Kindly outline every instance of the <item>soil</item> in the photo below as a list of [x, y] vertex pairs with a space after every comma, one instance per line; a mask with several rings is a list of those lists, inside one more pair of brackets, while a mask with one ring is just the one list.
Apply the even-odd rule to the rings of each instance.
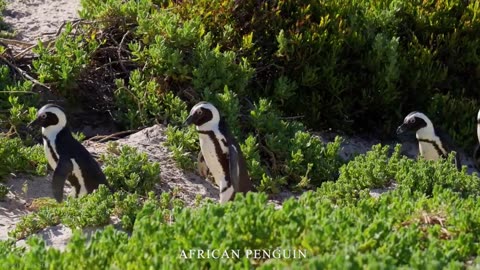
[[3, 15], [5, 22], [10, 25], [16, 34], [16, 39], [28, 43], [35, 43], [38, 39], [45, 40], [55, 35], [61, 25], [66, 21], [71, 21], [78, 18], [78, 11], [80, 7], [80, 0], [6, 0], [7, 5]]

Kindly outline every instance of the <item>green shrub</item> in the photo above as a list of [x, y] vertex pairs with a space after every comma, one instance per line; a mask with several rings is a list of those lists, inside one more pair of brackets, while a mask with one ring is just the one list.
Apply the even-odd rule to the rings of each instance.
[[115, 101], [119, 108], [120, 118], [125, 126], [129, 128], [135, 128], [152, 124], [156, 121], [167, 121], [171, 123], [178, 124], [183, 122], [187, 115], [186, 111], [186, 104], [171, 92], [162, 91], [161, 86], [153, 79], [147, 82], [139, 70], [135, 70], [131, 72], [128, 87], [123, 80], [116, 80], [117, 89], [115, 93]]
[[452, 153], [448, 159], [437, 161], [428, 161], [421, 158], [414, 160], [408, 158], [400, 155], [401, 145], [396, 146], [390, 157], [388, 146], [374, 145], [371, 151], [357, 157], [340, 168], [340, 174], [336, 184], [327, 183], [321, 187], [321, 189], [331, 191], [334, 200], [347, 200], [358, 197], [362, 191], [368, 190], [374, 188], [386, 188], [395, 183], [397, 184], [397, 189], [407, 193], [418, 193], [431, 196], [435, 189], [448, 189], [453, 191], [462, 196], [480, 196], [480, 180], [476, 174], [470, 176], [466, 171], [465, 165], [461, 171], [457, 171], [453, 161], [454, 157]]
[[437, 94], [432, 97], [431, 102], [427, 111], [432, 120], [434, 126], [439, 127], [446, 131], [458, 145], [465, 148], [467, 153], [471, 153], [474, 145], [478, 144], [477, 136], [475, 136], [476, 124], [476, 116], [480, 107], [478, 101], [462, 97], [456, 97], [451, 94], [439, 95], [441, 94]]
[[115, 204], [113, 196], [107, 188], [102, 185], [99, 189], [88, 195], [78, 198], [68, 198], [63, 204], [58, 204], [50, 200], [42, 205], [36, 212], [23, 216], [20, 221], [13, 230], [9, 232], [9, 236], [19, 239], [27, 236], [50, 226], [56, 225], [61, 223], [71, 228], [84, 228], [90, 226], [96, 226], [107, 225], [110, 221], [110, 215]]
[[46, 46], [40, 41], [33, 51], [40, 56], [32, 62], [40, 82], [45, 82], [54, 83], [62, 95], [66, 97], [73, 98], [76, 94], [68, 91], [72, 87], [76, 77], [82, 69], [86, 68], [90, 59], [91, 54], [100, 47], [100, 42], [96, 40], [96, 34], [95, 30], [81, 34], [72, 35], [73, 27], [71, 23], [67, 23], [64, 30], [55, 41], [53, 47]]
[[261, 151], [267, 158], [263, 160], [256, 160], [254, 156], [250, 156], [250, 151], [247, 151], [247, 160], [252, 159], [249, 163], [255, 163], [259, 162], [263, 163], [266, 170], [270, 172], [270, 177], [262, 177], [262, 179], [254, 179], [258, 184], [260, 190], [265, 190], [278, 191], [280, 187], [290, 182], [294, 186], [301, 188], [305, 188], [315, 186], [319, 186], [322, 182], [336, 179], [338, 169], [341, 164], [338, 153], [342, 139], [338, 137], [334, 142], [326, 144], [322, 143], [320, 139], [307, 132], [301, 123], [294, 121], [286, 121], [281, 119], [270, 101], [265, 99], [261, 99], [250, 113], [251, 118], [250, 123], [258, 137], [263, 139], [258, 143], [262, 144]]
[[[375, 198], [361, 195], [355, 202], [338, 205], [332, 204], [326, 197], [330, 191], [322, 190], [304, 193], [298, 200], [290, 199], [285, 202], [282, 208], [275, 210], [273, 205], [267, 203], [267, 196], [263, 194], [251, 194], [237, 197], [234, 202], [223, 204], [209, 203], [197, 209], [175, 207], [168, 209], [151, 203], [145, 204], [138, 214], [130, 237], [110, 226], [101, 232], [97, 232], [87, 242], [86, 237], [76, 233], [64, 252], [46, 248], [44, 242], [34, 238], [28, 239], [29, 251], [6, 253], [6, 259], [0, 261], [1, 268], [25, 266], [36, 268], [40, 266], [57, 267], [71, 265], [102, 268], [121, 267], [166, 269], [177, 268], [216, 268], [223, 267], [244, 269], [256, 267], [263, 269], [275, 269], [282, 268], [303, 269], [311, 267], [330, 268], [360, 268], [364, 266], [419, 268], [430, 266], [440, 267], [463, 266], [478, 257], [478, 209], [476, 196], [460, 197], [449, 189], [435, 188], [431, 196], [418, 195], [412, 196], [400, 189]], [[245, 257], [246, 250], [258, 249], [271, 251], [277, 249], [283, 250], [302, 250], [307, 258], [274, 258], [258, 260]], [[208, 250], [239, 250], [240, 258], [204, 258], [183, 258], [182, 251], [188, 256], [190, 250]], [[334, 183], [337, 188], [344, 184]], [[451, 167], [450, 174], [456, 170]], [[423, 166], [432, 166], [430, 162]]]
[[[111, 227], [96, 233], [90, 241], [77, 232], [64, 253], [46, 248], [44, 242], [34, 237], [28, 240], [29, 250], [14, 249], [9, 242], [0, 242], [0, 268], [100, 268], [193, 268], [297, 269], [350, 268], [474, 268], [479, 262], [479, 177], [453, 168], [452, 159], [437, 162], [409, 159], [400, 155], [400, 146], [395, 147], [391, 156], [389, 147], [379, 146], [343, 165], [337, 156], [341, 139], [325, 145], [307, 130], [329, 128], [350, 131], [376, 130], [383, 135], [391, 135], [406, 113], [413, 110], [425, 111], [437, 125], [446, 128], [456, 141], [466, 147], [475, 142], [474, 120], [477, 109], [479, 6], [477, 1], [355, 1], [302, 1], [282, 0], [261, 2], [248, 0], [196, 1], [142, 0], [82, 0], [84, 18], [101, 21], [88, 25], [76, 39], [66, 34], [57, 41], [56, 52], [41, 47], [34, 66], [40, 80], [51, 82], [63, 95], [82, 69], [93, 61], [105, 64], [106, 59], [92, 57], [102, 44], [114, 44], [120, 34], [130, 33], [123, 47], [123, 57], [135, 67], [116, 76], [116, 88], [105, 94], [124, 125], [133, 128], [161, 121], [169, 123], [167, 144], [182, 169], [193, 169], [199, 140], [194, 127], [180, 129], [178, 125], [187, 115], [187, 103], [192, 105], [201, 100], [211, 101], [219, 108], [242, 147], [250, 173], [258, 191], [276, 192], [287, 186], [300, 189], [319, 187], [302, 195], [298, 200], [288, 199], [279, 210], [267, 203], [267, 195], [262, 193], [236, 196], [236, 201], [221, 205], [207, 202], [194, 209], [187, 209], [167, 193], [157, 200], [151, 193], [146, 200], [142, 197], [158, 179], [158, 168], [131, 148], [104, 158], [110, 184], [122, 190], [112, 196], [105, 188], [77, 200], [70, 199], [64, 204], [46, 206], [34, 214], [26, 216], [11, 235], [23, 237], [49, 225], [64, 222], [73, 227], [106, 224], [111, 214], [119, 215], [125, 228], [132, 231], [131, 237]], [[180, 251], [192, 249], [302, 249], [308, 254], [306, 259], [182, 259]], [[0, 98], [0, 106], [12, 114], [12, 123], [18, 126], [33, 114], [20, 93], [9, 100]], [[374, 199], [369, 193], [372, 188], [387, 188], [396, 187]], [[0, 77], [10, 78], [8, 68], [0, 68]], [[4, 174], [12, 172], [9, 164], [0, 164]], [[146, 165], [148, 174], [140, 176]]]
[[197, 155], [200, 150], [198, 140], [198, 135], [193, 126], [183, 128], [179, 128], [171, 126], [168, 126], [166, 131], [167, 139], [165, 144], [172, 152], [172, 156], [180, 168], [187, 170], [193, 170], [195, 166], [194, 160], [196, 160]]
[[2, 184], [0, 184], [0, 201], [4, 200], [9, 191], [8, 187]]
[[146, 195], [149, 191], [153, 190], [154, 186], [160, 181], [160, 165], [156, 162], [150, 162], [146, 153], [140, 153], [136, 148], [126, 145], [120, 147], [116, 144], [110, 142], [108, 146], [109, 154], [101, 154], [101, 159], [104, 163], [104, 168], [103, 170], [107, 178], [107, 182], [113, 190], [117, 191], [121, 190], [132, 193], [137, 193], [141, 195]]
[[0, 180], [11, 174], [23, 172], [38, 175], [46, 175], [47, 171], [47, 163], [42, 146], [37, 145], [30, 147], [25, 146], [19, 138], [9, 138], [2, 134], [0, 134]]
[[[21, 132], [21, 126], [33, 120], [36, 115], [36, 108], [34, 107], [38, 102], [38, 95], [32, 91], [33, 86], [32, 82], [28, 81], [17, 80], [10, 68], [6, 65], [0, 65], [0, 109], [3, 111], [7, 111], [9, 112], [0, 114], [0, 128], [7, 128], [12, 134], [21, 135], [25, 135], [25, 132]], [[3, 51], [6, 48], [0, 47]]]
[[[171, 89], [183, 98], [198, 100], [207, 99], [223, 91], [225, 85], [242, 100], [247, 98], [254, 102], [261, 98], [268, 98], [285, 115], [301, 115], [303, 124], [316, 129], [333, 128], [347, 131], [378, 130], [384, 135], [393, 135], [395, 127], [405, 114], [413, 110], [426, 111], [430, 106], [433, 94], [445, 95], [449, 93], [456, 98], [477, 99], [476, 89], [478, 58], [476, 54], [479, 45], [476, 33], [480, 26], [475, 2], [441, 1], [437, 3], [388, 1], [384, 2], [358, 1], [354, 3], [280, 0], [260, 4], [250, 0], [239, 1], [225, 0], [214, 3], [210, 1], [110, 1], [106, 3], [90, 0], [84, 0], [82, 15], [89, 19], [101, 19], [116, 17], [138, 26], [129, 45], [133, 61], [144, 67], [145, 81], [161, 78], [163, 89]], [[462, 138], [475, 131], [460, 131], [461, 136], [454, 136], [459, 143], [463, 143]], [[463, 120], [445, 126], [470, 126]], [[452, 103], [452, 108], [461, 109], [457, 103]]]
[[144, 214], [145, 209], [155, 208], [158, 209], [170, 209], [174, 207], [182, 208], [184, 204], [170, 193], [163, 193], [158, 199], [155, 195], [153, 191], [148, 192], [147, 197], [143, 197], [136, 193], [128, 193], [121, 191], [112, 194], [103, 184], [100, 188], [92, 193], [79, 198], [68, 198], [64, 203], [58, 204], [52, 199], [41, 199], [33, 202], [40, 207], [37, 211], [26, 215], [22, 217], [19, 223], [17, 223], [15, 229], [9, 232], [10, 236], [17, 239], [24, 238], [45, 228], [56, 225], [61, 223], [73, 229], [80, 228], [104, 226], [110, 223], [112, 215], [118, 217], [121, 221], [122, 228], [127, 231], [132, 231], [138, 215], [140, 213]]

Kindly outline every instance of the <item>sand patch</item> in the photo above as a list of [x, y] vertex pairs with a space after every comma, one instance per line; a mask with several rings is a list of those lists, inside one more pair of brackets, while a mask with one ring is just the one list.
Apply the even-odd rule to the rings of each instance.
[[45, 40], [55, 35], [61, 25], [66, 21], [70, 21], [78, 18], [78, 11], [80, 7], [80, 0], [6, 0], [7, 5], [3, 15], [4, 17], [4, 21], [11, 26], [16, 35], [17, 39], [25, 42], [34, 43], [39, 39]]

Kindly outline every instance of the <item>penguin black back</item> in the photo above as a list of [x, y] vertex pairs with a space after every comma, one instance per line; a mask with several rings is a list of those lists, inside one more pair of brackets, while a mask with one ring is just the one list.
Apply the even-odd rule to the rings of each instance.
[[[238, 168], [247, 168], [247, 165], [242, 151], [240, 146], [233, 136], [223, 118], [219, 121], [219, 129], [221, 133], [226, 134], [225, 138], [227, 139], [226, 145], [233, 145], [238, 152], [237, 156]], [[236, 192], [243, 192], [245, 193], [249, 191], [253, 190], [253, 185], [249, 178], [248, 172], [246, 169], [242, 169], [238, 171], [240, 181], [233, 181], [232, 185], [233, 184]], [[243, 179], [249, 179], [247, 180], [242, 180]]]
[[53, 193], [56, 200], [61, 202], [63, 198], [63, 188], [67, 178], [74, 188], [76, 197], [92, 192], [101, 184], [107, 185], [106, 178], [99, 165], [93, 158], [83, 145], [73, 137], [67, 125], [67, 118], [62, 108], [53, 104], [47, 104], [38, 111], [37, 118], [28, 126], [41, 126], [45, 153], [50, 167], [54, 170], [52, 184]]
[[[64, 156], [69, 159], [74, 159], [80, 168], [84, 181], [85, 187], [88, 193], [92, 192], [98, 188], [99, 184], [103, 184], [107, 185], [106, 178], [98, 163], [94, 159], [85, 147], [73, 137], [68, 127], [63, 128], [57, 136], [56, 142], [58, 154], [62, 157]], [[70, 176], [68, 180], [76, 178]], [[77, 185], [81, 184], [76, 179]], [[71, 184], [75, 186], [74, 182]]]

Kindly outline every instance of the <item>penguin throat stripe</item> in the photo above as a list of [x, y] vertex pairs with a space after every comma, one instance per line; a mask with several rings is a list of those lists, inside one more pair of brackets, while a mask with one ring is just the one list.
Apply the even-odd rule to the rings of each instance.
[[42, 135], [43, 138], [47, 143], [48, 148], [55, 162], [58, 162], [59, 159], [56, 154], [50, 142], [46, 136]]
[[220, 192], [221, 193], [223, 193], [232, 185], [228, 185], [224, 187]]
[[431, 144], [440, 155], [441, 157], [445, 158], [447, 157], [445, 152], [443, 151], [442, 150], [439, 145], [438, 145], [436, 141], [432, 140], [424, 139], [418, 139], [419, 142], [425, 142]]

